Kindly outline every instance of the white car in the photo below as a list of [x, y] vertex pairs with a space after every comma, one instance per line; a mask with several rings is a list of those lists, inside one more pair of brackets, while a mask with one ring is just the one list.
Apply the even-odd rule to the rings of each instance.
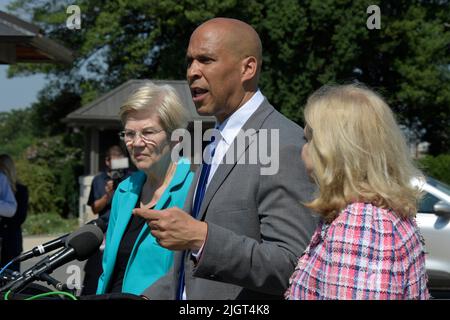
[[431, 292], [442, 291], [450, 292], [450, 187], [445, 184], [430, 177], [426, 177], [426, 181], [415, 180], [413, 183], [426, 192], [419, 205], [416, 221], [421, 230], [423, 236], [425, 240], [426, 261], [426, 265], [429, 281], [428, 286]]

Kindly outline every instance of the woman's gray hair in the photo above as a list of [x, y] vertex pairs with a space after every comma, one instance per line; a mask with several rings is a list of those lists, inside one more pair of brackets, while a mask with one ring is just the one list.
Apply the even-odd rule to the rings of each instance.
[[186, 108], [184, 108], [176, 91], [171, 85], [157, 85], [151, 82], [147, 82], [131, 94], [121, 107], [119, 113], [122, 123], [125, 124], [130, 113], [143, 110], [154, 110], [158, 115], [164, 130], [170, 134], [175, 130], [179, 128], [186, 128], [188, 121], [188, 114]]

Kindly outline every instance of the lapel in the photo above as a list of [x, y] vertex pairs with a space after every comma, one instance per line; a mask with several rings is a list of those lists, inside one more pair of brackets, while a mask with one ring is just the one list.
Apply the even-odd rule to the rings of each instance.
[[[223, 159], [232, 159], [234, 163], [227, 164], [223, 163], [218, 166], [213, 178], [211, 180], [202, 202], [198, 216], [199, 220], [203, 220], [208, 206], [213, 197], [237, 163], [240, 158], [244, 155], [250, 144], [254, 142], [257, 136], [257, 134], [264, 121], [274, 110], [274, 109], [265, 98], [262, 103], [245, 124], [242, 128], [243, 132], [249, 129], [254, 129], [255, 131], [250, 137], [249, 139], [245, 139], [245, 143], [244, 148], [237, 148], [236, 146], [237, 138], [235, 138]], [[201, 172], [201, 167], [196, 171]], [[234, 151], [237, 150], [236, 154], [233, 156]]]
[[[190, 162], [183, 157], [177, 165], [174, 176], [160, 198], [155, 205], [154, 210], [161, 210], [168, 207], [172, 201], [172, 197], [176, 197], [177, 186], [185, 182], [185, 180], [190, 171]], [[143, 227], [136, 240], [129, 258], [128, 262], [127, 267], [124, 274], [124, 280], [128, 274], [129, 266], [134, 259], [141, 242], [145, 240], [150, 231], [147, 223], [145, 223]], [[128, 221], [128, 223], [131, 216], [130, 214]], [[121, 236], [123, 236], [123, 231]]]
[[[160, 210], [167, 207], [166, 203], [170, 203], [171, 197], [171, 190], [172, 186], [170, 185], [169, 185], [164, 192], [160, 199], [158, 200], [153, 209], [156, 210]], [[145, 238], [145, 237], [149, 232], [150, 230], [147, 223], [145, 223], [143, 227], [136, 240], [131, 253], [130, 255], [129, 262], [133, 259], [136, 253], [136, 248], [138, 248], [140, 244]], [[126, 272], [124, 276], [125, 278], [126, 274]]]

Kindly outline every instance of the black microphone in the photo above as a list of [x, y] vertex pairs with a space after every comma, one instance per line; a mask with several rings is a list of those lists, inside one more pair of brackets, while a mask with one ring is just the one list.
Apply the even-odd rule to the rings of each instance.
[[[39, 256], [52, 251], [59, 248], [63, 247], [65, 245], [67, 237], [72, 234], [68, 233], [63, 235], [58, 238], [37, 246], [30, 250], [14, 258], [14, 262], [19, 262], [27, 260], [31, 258]], [[89, 222], [84, 225], [94, 225], [100, 228], [104, 232], [106, 232], [107, 224], [103, 219], [99, 218]], [[80, 231], [84, 226], [79, 229]]]
[[33, 281], [40, 278], [41, 274], [45, 273], [49, 274], [55, 269], [75, 259], [82, 261], [86, 259], [98, 250], [103, 240], [103, 233], [101, 229], [94, 225], [86, 225], [68, 236], [66, 242], [66, 248], [63, 249], [54, 254], [43, 259], [34, 266], [26, 271], [19, 277], [15, 280], [0, 288], [0, 292], [9, 290], [14, 291], [20, 290]]

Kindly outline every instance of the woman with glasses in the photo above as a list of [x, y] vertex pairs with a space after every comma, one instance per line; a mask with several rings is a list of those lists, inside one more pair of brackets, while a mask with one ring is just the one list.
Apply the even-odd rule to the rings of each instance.
[[419, 193], [410, 183], [412, 177], [421, 174], [414, 166], [409, 154], [405, 140], [391, 110], [379, 95], [368, 89], [358, 85], [337, 86], [326, 86], [320, 89], [309, 98], [305, 110], [305, 142], [301, 155], [310, 176], [318, 186], [316, 197], [305, 205], [321, 215], [322, 219], [305, 251], [298, 261], [285, 295], [286, 299], [352, 299], [428, 299], [423, 238], [414, 219]]
[[185, 158], [172, 159], [172, 150], [177, 142], [171, 141], [171, 134], [174, 130], [187, 127], [187, 114], [172, 86], [147, 83], [134, 92], [120, 108], [120, 114], [124, 129], [119, 135], [125, 144], [130, 157], [138, 171], [119, 184], [113, 198], [103, 257], [103, 272], [98, 283], [97, 294], [114, 293], [129, 293], [138, 295], [171, 268], [173, 261], [173, 253], [158, 244], [158, 240], [153, 237], [145, 220], [132, 214], [133, 208], [146, 208], [158, 210], [176, 206], [182, 208], [193, 177], [189, 160]]

